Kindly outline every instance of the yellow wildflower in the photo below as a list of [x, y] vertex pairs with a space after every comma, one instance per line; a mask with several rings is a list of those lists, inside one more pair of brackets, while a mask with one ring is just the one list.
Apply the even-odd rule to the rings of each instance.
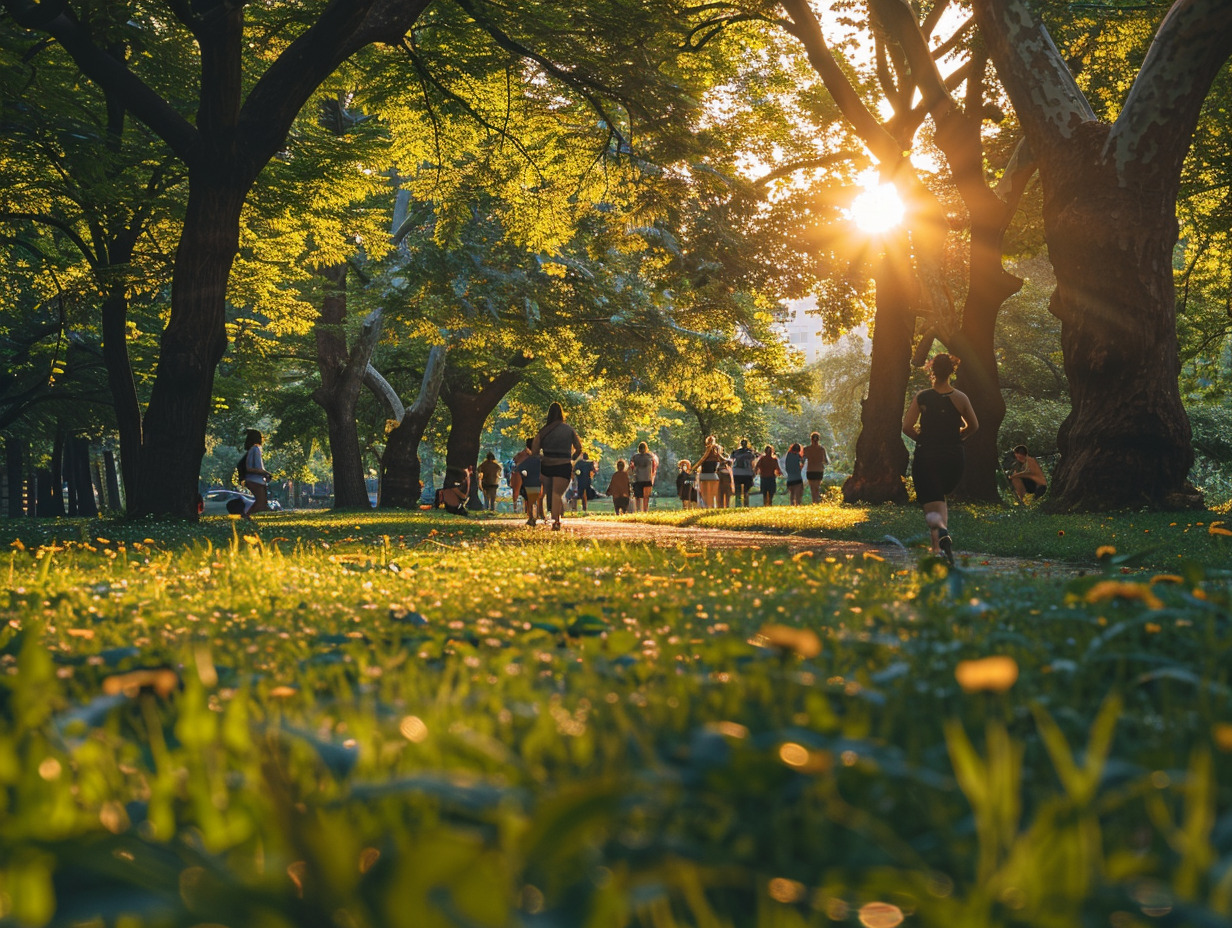
[[1013, 686], [1018, 677], [1019, 669], [1015, 660], [1008, 656], [991, 656], [985, 658], [959, 662], [955, 669], [955, 678], [965, 692], [1005, 692]]
[[1140, 601], [1152, 609], [1162, 608], [1164, 604], [1152, 591], [1149, 585], [1127, 581], [1105, 580], [1094, 585], [1086, 594], [1085, 599], [1086, 603], [1096, 603], [1108, 601], [1113, 599], [1134, 600]]

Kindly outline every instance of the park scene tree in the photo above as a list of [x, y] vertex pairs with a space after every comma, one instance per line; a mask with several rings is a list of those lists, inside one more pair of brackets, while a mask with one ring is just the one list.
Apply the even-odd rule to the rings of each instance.
[[1219, 0], [1047, 4], [1036, 0], [771, 0], [647, 3], [630, 0], [312, 0], [296, 3], [5, 0], [0, 5], [0, 439], [4, 444], [0, 621], [0, 928], [183, 926], [919, 926], [1220, 925], [1232, 920], [1232, 519], [1231, 6]]

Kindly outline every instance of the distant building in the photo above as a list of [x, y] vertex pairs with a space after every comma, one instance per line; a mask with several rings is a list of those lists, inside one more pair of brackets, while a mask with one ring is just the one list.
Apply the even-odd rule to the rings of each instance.
[[830, 346], [822, 339], [822, 320], [811, 312], [816, 309], [816, 298], [810, 298], [788, 301], [782, 325], [791, 346], [803, 354], [806, 364], [810, 364], [818, 360], [830, 350]]

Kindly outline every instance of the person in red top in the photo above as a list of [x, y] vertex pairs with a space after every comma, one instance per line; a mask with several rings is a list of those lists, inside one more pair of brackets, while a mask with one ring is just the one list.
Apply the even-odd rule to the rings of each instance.
[[760, 484], [764, 506], [771, 506], [777, 489], [776, 478], [782, 474], [779, 465], [779, 460], [775, 455], [773, 445], [767, 444], [763, 453], [754, 464], [754, 469], [760, 477]]

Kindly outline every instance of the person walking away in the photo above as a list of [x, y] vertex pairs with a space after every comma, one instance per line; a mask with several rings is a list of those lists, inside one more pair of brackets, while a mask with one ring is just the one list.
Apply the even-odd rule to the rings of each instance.
[[730, 507], [733, 494], [733, 484], [732, 467], [730, 459], [725, 458], [719, 465], [718, 470], [719, 483], [718, 508], [726, 508]]
[[790, 506], [802, 506], [803, 488], [803, 469], [805, 461], [800, 443], [792, 443], [783, 461], [786, 473], [786, 482]]
[[760, 489], [763, 499], [763, 506], [773, 506], [773, 498], [777, 490], [777, 477], [782, 475], [779, 465], [779, 460], [775, 454], [773, 445], [767, 444], [762, 455], [755, 461], [754, 468], [760, 479]]
[[545, 423], [535, 437], [531, 451], [542, 455], [541, 470], [545, 494], [548, 499], [553, 521], [552, 530], [560, 530], [564, 507], [564, 494], [569, 485], [572, 472], [572, 461], [575, 450], [579, 455], [582, 451], [581, 441], [575, 430], [565, 422], [563, 410], [559, 402], [552, 402]]
[[1019, 503], [1025, 503], [1027, 493], [1038, 498], [1043, 494], [1047, 486], [1047, 480], [1041, 467], [1036, 459], [1029, 455], [1026, 445], [1019, 445], [1012, 449], [1019, 468], [1009, 475], [1010, 482]]
[[658, 458], [649, 451], [648, 444], [644, 441], [639, 443], [637, 451], [631, 458], [633, 490], [633, 500], [635, 512], [648, 512], [650, 494], [657, 476]]
[[630, 506], [631, 482], [626, 462], [623, 458], [616, 461], [616, 469], [609, 482], [606, 493], [612, 500], [615, 514], [619, 515], [628, 514]]
[[716, 441], [714, 436], [706, 436], [704, 452], [692, 469], [699, 472], [697, 485], [698, 495], [698, 501], [701, 508], [712, 509], [717, 507], [719, 486], [718, 467], [723, 458], [722, 452]]
[[480, 464], [478, 469], [485, 507], [489, 512], [495, 512], [501, 474], [502, 470], [493, 452], [489, 451], [483, 463]]
[[678, 464], [678, 473], [676, 479], [676, 484], [678, 497], [684, 510], [691, 510], [698, 497], [691, 464], [687, 459], [682, 459]]
[[[541, 459], [539, 455], [528, 448], [519, 453], [519, 459], [515, 465], [521, 491], [526, 501], [527, 526], [536, 526], [536, 516], [543, 518]], [[528, 440], [527, 444], [530, 445], [532, 440]]]
[[269, 511], [268, 500], [268, 480], [272, 475], [264, 467], [262, 450], [263, 436], [259, 430], [251, 429], [246, 431], [243, 481], [246, 488], [253, 498], [244, 511], [243, 516], [247, 518], [257, 513]]
[[583, 451], [574, 464], [573, 471], [576, 484], [577, 499], [580, 503], [583, 512], [588, 512], [588, 505], [589, 501], [598, 497], [598, 493], [593, 489], [593, 480], [597, 472], [597, 464], [589, 459], [587, 452]]
[[748, 507], [750, 494], [753, 482], [756, 453], [750, 448], [748, 439], [741, 439], [739, 448], [733, 453], [731, 460], [731, 470], [735, 497], [738, 504]]
[[964, 470], [963, 441], [978, 430], [978, 421], [968, 397], [949, 383], [959, 363], [952, 355], [944, 353], [935, 356], [926, 364], [933, 386], [917, 394], [912, 400], [903, 419], [903, 433], [917, 442], [912, 464], [912, 475], [917, 498], [923, 509], [925, 520], [930, 532], [932, 554], [943, 554], [950, 565], [954, 563], [952, 538], [948, 530], [948, 508], [946, 498], [958, 485]]
[[801, 450], [805, 461], [805, 475], [811, 492], [812, 502], [816, 504], [821, 502], [822, 486], [825, 468], [829, 462], [828, 455], [825, 448], [820, 443], [820, 435], [817, 431], [810, 434], [810, 444]]
[[519, 450], [513, 459], [510, 471], [509, 482], [512, 498], [513, 511], [516, 515], [519, 510], [519, 500], [523, 498], [523, 478], [520, 468], [521, 463], [530, 455], [530, 449], [533, 439], [527, 439], [524, 448]]

